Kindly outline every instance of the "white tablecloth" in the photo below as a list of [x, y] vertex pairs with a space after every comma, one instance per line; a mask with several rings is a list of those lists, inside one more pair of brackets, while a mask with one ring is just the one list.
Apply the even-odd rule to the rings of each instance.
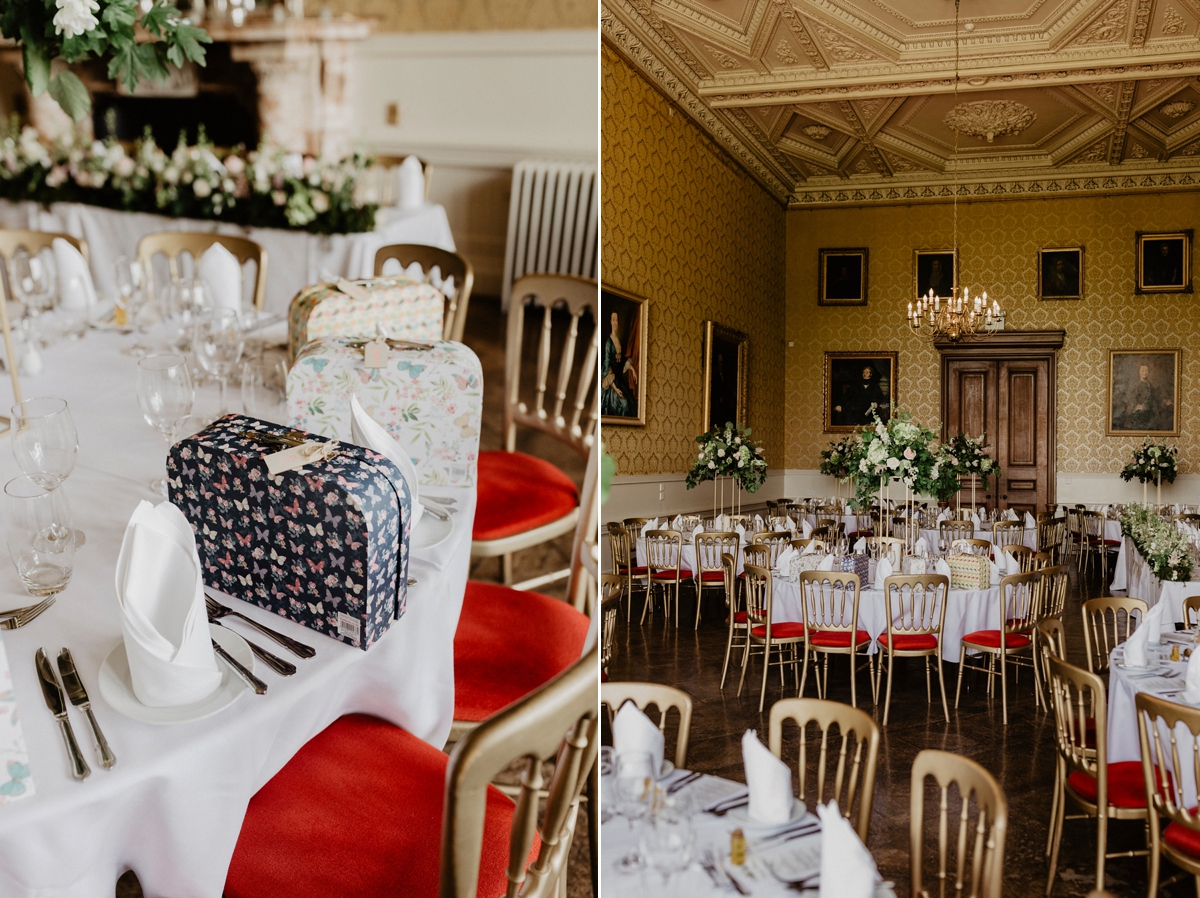
[[1183, 603], [1186, 598], [1200, 594], [1200, 581], [1160, 581], [1133, 545], [1127, 536], [1122, 542], [1116, 565], [1116, 573], [1111, 585], [1111, 590], [1125, 590], [1126, 595], [1145, 600], [1151, 608], [1160, 602], [1164, 604], [1163, 623], [1184, 623]]
[[[67, 233], [87, 240], [93, 278], [99, 295], [113, 296], [116, 292], [112, 262], [121, 255], [134, 258], [138, 241], [144, 235], [160, 231], [182, 231], [217, 232], [246, 237], [260, 243], [268, 253], [265, 310], [285, 312], [293, 296], [305, 286], [323, 281], [323, 273], [350, 278], [370, 277], [373, 273], [375, 252], [382, 246], [399, 243], [426, 244], [454, 252], [455, 246], [444, 207], [427, 203], [409, 212], [390, 207], [379, 210], [376, 231], [342, 235], [313, 235], [306, 232], [244, 227], [229, 223], [175, 218], [145, 213], [125, 212], [77, 203], [54, 203], [47, 208], [33, 202], [14, 203], [0, 200], [0, 226]], [[247, 291], [252, 291], [251, 266], [246, 266]]]
[[[984, 590], [950, 589], [942, 638], [942, 659], [958, 664], [963, 636], [981, 629], [998, 629], [1000, 625], [999, 600], [999, 586], [994, 586]], [[867, 652], [874, 655], [879, 649], [874, 639], [887, 631], [887, 611], [884, 590], [865, 587], [860, 594], [858, 628], [867, 632], [873, 638]], [[804, 616], [799, 583], [776, 574], [773, 584], [773, 622], [803, 622]], [[850, 608], [847, 608], [846, 617], [841, 623], [849, 624]]]
[[[680, 566], [681, 570], [689, 571], [695, 576], [698, 571], [694, 537], [685, 537], [682, 545]], [[636, 550], [637, 566], [646, 566], [645, 538], [639, 536], [636, 541]], [[749, 543], [744, 537], [739, 543], [738, 549], [735, 555], [736, 568], [735, 573], [739, 575], [743, 572], [744, 557], [742, 551], [743, 547]]]
[[[122, 639], [114, 591], [115, 563], [127, 520], [140, 499], [154, 499], [146, 484], [163, 470], [166, 444], [140, 417], [134, 387], [135, 360], [116, 352], [130, 338], [92, 332], [80, 343], [56, 345], [46, 352], [47, 373], [22, 383], [27, 396], [58, 395], [68, 399], [79, 435], [80, 461], [66, 485], [78, 528], [86, 532], [86, 544], [77, 551], [73, 581], [51, 609], [26, 628], [3, 633], [37, 794], [0, 808], [0, 894], [6, 898], [94, 898], [112, 894], [116, 878], [127, 869], [135, 870], [148, 898], [218, 898], [248, 800], [310, 739], [341, 715], [359, 711], [386, 718], [440, 748], [448, 734], [453, 710], [453, 640], [465, 588], [475, 496], [472, 490], [457, 490], [456, 532], [427, 559], [413, 557], [407, 613], [366, 653], [234, 599], [236, 609], [317, 648], [314, 659], [295, 659], [299, 673], [286, 679], [258, 664], [255, 671], [270, 685], [266, 696], [245, 692], [234, 704], [207, 720], [165, 728], [124, 719], [101, 697], [96, 678], [101, 661]], [[113, 771], [99, 770], [85, 719], [73, 710], [70, 719], [94, 773], [83, 783], [72, 781], [58, 726], [45, 707], [32, 662], [38, 645], [53, 653], [69, 645], [108, 740], [119, 760]], [[29, 604], [7, 557], [0, 560], [0, 609]], [[19, 472], [7, 443], [0, 445], [0, 476], [5, 480]], [[235, 622], [230, 628], [286, 658], [290, 653]], [[0, 385], [0, 408], [8, 408], [7, 387]]]

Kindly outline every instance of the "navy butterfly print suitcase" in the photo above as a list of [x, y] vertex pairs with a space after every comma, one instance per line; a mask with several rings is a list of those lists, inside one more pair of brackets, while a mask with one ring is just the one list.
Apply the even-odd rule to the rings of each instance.
[[[404, 613], [407, 595], [412, 496], [400, 470], [380, 454], [352, 444], [338, 443], [334, 456], [271, 477], [262, 458], [284, 448], [276, 441], [296, 435], [295, 430], [241, 415], [226, 415], [199, 433], [174, 444], [168, 456], [169, 499], [182, 510], [194, 529], [206, 584], [359, 648], [367, 649]], [[302, 434], [314, 442], [329, 443], [325, 436]]]

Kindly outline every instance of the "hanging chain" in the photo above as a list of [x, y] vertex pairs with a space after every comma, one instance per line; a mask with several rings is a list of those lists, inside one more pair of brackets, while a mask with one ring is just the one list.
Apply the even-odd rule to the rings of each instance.
[[[957, 127], [952, 127], [954, 138], [953, 159], [954, 163], [953, 176], [953, 275], [952, 295], [958, 297], [958, 280], [960, 263], [958, 237], [958, 217], [957, 204], [959, 189], [959, 172], [958, 168], [959, 132]], [[959, 14], [960, 0], [955, 0], [954, 42], [955, 58], [953, 98], [954, 108], [958, 107], [959, 93], [960, 68], [959, 47]]]

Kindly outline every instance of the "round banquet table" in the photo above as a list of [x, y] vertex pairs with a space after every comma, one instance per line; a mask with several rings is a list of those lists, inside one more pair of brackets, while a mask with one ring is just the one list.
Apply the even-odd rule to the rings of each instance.
[[[1000, 628], [999, 585], [980, 590], [950, 589], [942, 637], [942, 660], [958, 664], [963, 636], [981, 629], [996, 629]], [[859, 601], [858, 628], [867, 632], [872, 640], [867, 650], [870, 655], [878, 651], [877, 637], [887, 631], [887, 612], [884, 590], [871, 587], [862, 589]], [[791, 622], [803, 622], [804, 616], [799, 583], [777, 573], [773, 576], [772, 604], [772, 618], [774, 623]], [[848, 625], [850, 613], [848, 609], [842, 624]]]
[[[407, 612], [370, 650], [360, 651], [239, 600], [228, 599], [225, 604], [317, 649], [316, 657], [302, 661], [246, 626], [231, 622], [230, 628], [296, 663], [298, 673], [284, 679], [258, 662], [254, 670], [270, 687], [263, 696], [245, 690], [232, 705], [206, 720], [171, 726], [154, 726], [123, 717], [110, 708], [97, 686], [100, 663], [122, 639], [114, 586], [116, 560], [129, 517], [140, 500], [154, 500], [147, 483], [164, 470], [165, 442], [141, 417], [135, 391], [136, 359], [117, 353], [131, 338], [92, 331], [81, 342], [56, 344], [44, 352], [46, 372], [21, 383], [25, 396], [56, 395], [68, 399], [79, 437], [79, 460], [66, 485], [77, 527], [86, 533], [86, 543], [76, 552], [73, 580], [48, 611], [24, 628], [2, 633], [13, 692], [27, 749], [33, 792], [0, 807], [0, 894], [8, 898], [92, 898], [113, 893], [115, 881], [125, 870], [134, 869], [148, 898], [215, 898], [220, 895], [248, 800], [311, 738], [345, 713], [364, 712], [387, 719], [440, 748], [448, 736], [453, 712], [453, 639], [466, 586], [475, 500], [474, 489], [437, 490], [458, 500], [453, 533], [443, 544], [411, 557]], [[54, 656], [62, 646], [70, 647], [100, 724], [119, 761], [111, 771], [99, 768], [86, 719], [74, 708], [69, 718], [93, 774], [83, 782], [72, 781], [59, 728], [43, 702], [33, 658], [40, 645]], [[30, 604], [7, 558], [0, 566], [0, 609]], [[7, 444], [0, 448], [0, 475], [5, 481], [20, 472]], [[0, 405], [10, 405], [4, 377]], [[207, 387], [204, 398], [211, 405], [215, 387]]]

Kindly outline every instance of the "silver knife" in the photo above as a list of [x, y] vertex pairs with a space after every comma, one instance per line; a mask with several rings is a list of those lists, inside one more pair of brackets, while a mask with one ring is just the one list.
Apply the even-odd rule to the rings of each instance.
[[71, 703], [84, 711], [91, 726], [102, 766], [106, 769], [110, 769], [116, 764], [116, 759], [107, 742], [94, 716], [86, 690], [79, 676], [70, 650], [64, 646], [58, 655], [57, 662], [63, 686]]
[[257, 677], [229, 654], [216, 641], [212, 640], [213, 649], [220, 658], [251, 687], [256, 694], [264, 694], [267, 690], [267, 684]]
[[71, 761], [73, 778], [83, 781], [91, 772], [84, 759], [76, 741], [67, 713], [65, 698], [44, 648], [38, 648], [36, 655], [36, 666], [45, 700], [48, 707], [59, 722]]

